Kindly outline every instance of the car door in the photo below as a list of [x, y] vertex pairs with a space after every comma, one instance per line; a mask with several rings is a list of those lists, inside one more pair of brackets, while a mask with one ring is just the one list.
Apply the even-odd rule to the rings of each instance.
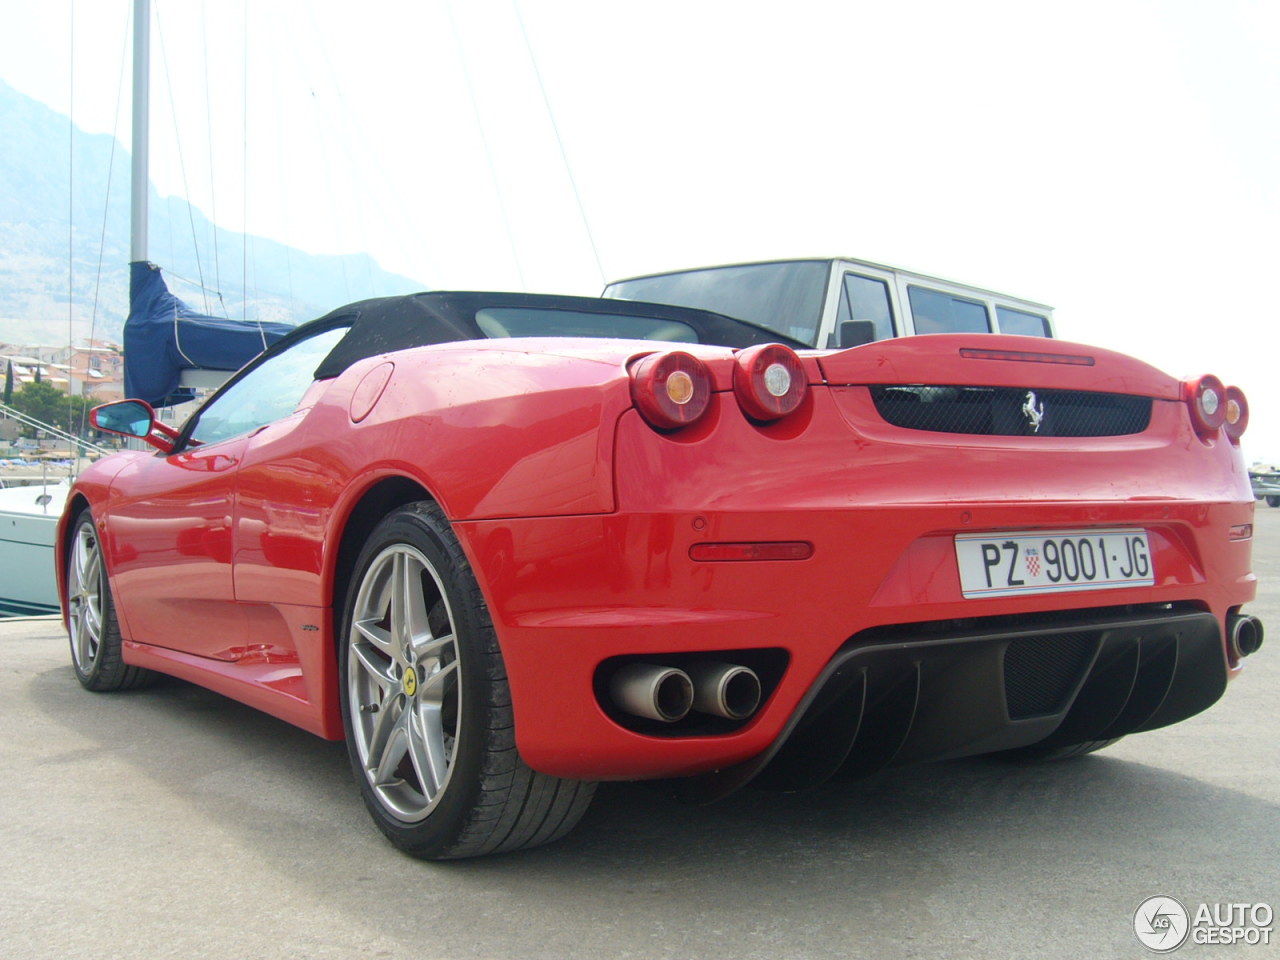
[[242, 619], [233, 604], [232, 575], [234, 475], [248, 437], [241, 436], [171, 454], [137, 459], [119, 473], [114, 481], [108, 528], [116, 602], [121, 607], [131, 640], [222, 659], [234, 659], [243, 643]]
[[[324, 606], [320, 586], [324, 536], [329, 508], [345, 475], [331, 449], [338, 436], [323, 426], [307, 429], [313, 400], [323, 391], [323, 384], [312, 384], [311, 373], [346, 330], [341, 328], [318, 337], [309, 345], [301, 345], [289, 370], [278, 370], [272, 388], [279, 394], [280, 416], [252, 434], [237, 474], [233, 572], [236, 600], [248, 605]], [[279, 623], [250, 609], [252, 622], [270, 627]], [[347, 426], [347, 413], [343, 409], [340, 426]], [[254, 636], [255, 641], [266, 642], [268, 638]]]
[[248, 642], [245, 607], [237, 602], [233, 575], [239, 470], [246, 450], [258, 432], [292, 415], [313, 380], [313, 372], [347, 327], [331, 327], [293, 333], [244, 369], [205, 404], [185, 428], [177, 450], [170, 454], [133, 463], [116, 479], [111, 517], [114, 582], [132, 639], [205, 657], [234, 661], [244, 655]]

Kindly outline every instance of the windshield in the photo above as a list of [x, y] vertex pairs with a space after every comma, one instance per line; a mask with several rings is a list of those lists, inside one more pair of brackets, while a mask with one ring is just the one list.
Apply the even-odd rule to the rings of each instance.
[[815, 345], [822, 312], [829, 268], [826, 261], [790, 261], [721, 267], [625, 280], [609, 285], [604, 292], [606, 297], [662, 303], [708, 310], [759, 325], [811, 346]]

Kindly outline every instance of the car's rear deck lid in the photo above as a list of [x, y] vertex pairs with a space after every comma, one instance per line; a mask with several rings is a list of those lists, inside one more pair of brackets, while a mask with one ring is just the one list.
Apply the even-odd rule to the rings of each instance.
[[1146, 363], [1116, 352], [1075, 343], [1006, 335], [939, 334], [884, 340], [834, 353], [816, 356], [826, 383], [833, 385], [912, 385], [1079, 391], [1172, 400], [1180, 399], [1181, 382]]

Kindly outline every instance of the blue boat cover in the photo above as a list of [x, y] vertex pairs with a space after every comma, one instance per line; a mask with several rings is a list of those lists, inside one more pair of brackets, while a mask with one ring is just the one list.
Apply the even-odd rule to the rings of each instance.
[[124, 327], [124, 388], [126, 397], [144, 400], [156, 408], [189, 400], [191, 392], [180, 387], [180, 374], [183, 369], [203, 369], [235, 371], [294, 328], [285, 323], [239, 321], [200, 314], [168, 290], [159, 267], [147, 262], [130, 263], [130, 311]]

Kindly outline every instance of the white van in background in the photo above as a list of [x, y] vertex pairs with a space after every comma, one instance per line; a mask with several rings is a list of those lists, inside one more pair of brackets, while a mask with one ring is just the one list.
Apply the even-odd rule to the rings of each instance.
[[988, 332], [1053, 337], [1052, 308], [1042, 304], [866, 261], [841, 258], [788, 260], [709, 267], [636, 277], [610, 283], [603, 292], [604, 297], [670, 304], [704, 309], [758, 324], [817, 348], [845, 348], [894, 337], [935, 333]]

